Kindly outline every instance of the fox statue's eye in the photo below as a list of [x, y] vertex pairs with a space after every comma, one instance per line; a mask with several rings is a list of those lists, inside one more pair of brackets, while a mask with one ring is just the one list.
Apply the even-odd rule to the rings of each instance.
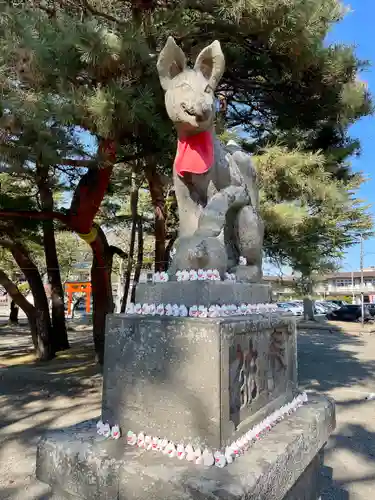
[[205, 93], [211, 93], [213, 90], [211, 86], [209, 85], [207, 85], [205, 89]]

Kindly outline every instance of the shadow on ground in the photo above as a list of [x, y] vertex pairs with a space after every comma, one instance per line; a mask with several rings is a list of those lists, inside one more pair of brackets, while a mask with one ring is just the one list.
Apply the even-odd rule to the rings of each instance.
[[46, 362], [38, 362], [35, 358], [27, 322], [21, 322], [19, 326], [8, 325], [4, 322], [0, 327], [0, 368], [9, 367], [23, 367], [32, 368], [36, 375], [39, 372], [53, 377], [64, 374], [74, 374], [81, 377], [88, 377], [98, 375], [99, 369], [95, 359], [95, 354], [93, 346], [91, 329], [89, 325], [81, 325], [73, 323], [68, 330], [69, 341], [71, 348], [65, 351], [57, 353], [56, 359]]
[[38, 439], [49, 429], [65, 427], [90, 418], [95, 418], [100, 414], [101, 398], [101, 374], [96, 364], [90, 328], [70, 329], [69, 334], [71, 349], [58, 354], [57, 359], [41, 363], [35, 361], [30, 337], [26, 323], [22, 322], [19, 327], [2, 325], [0, 329], [0, 498], [12, 500], [40, 500], [50, 498], [47, 494], [48, 487], [35, 480], [35, 452]]
[[[349, 323], [347, 327], [334, 326], [330, 329], [300, 329], [298, 340], [299, 375], [300, 385], [307, 389], [336, 397], [337, 427], [326, 448], [326, 456], [329, 462], [343, 456], [340, 460], [349, 466], [349, 474], [342, 471], [334, 471], [326, 465], [322, 469], [322, 493], [321, 500], [367, 500], [368, 496], [364, 492], [375, 483], [375, 473], [366, 473], [375, 467], [375, 428], [366, 425], [366, 416], [368, 411], [369, 424], [373, 421], [371, 407], [375, 410], [375, 402], [367, 401], [365, 396], [370, 392], [375, 392], [375, 356], [371, 356], [371, 347], [375, 355], [375, 338], [367, 332], [362, 335], [359, 329], [354, 333], [347, 333], [352, 328]], [[363, 421], [351, 423], [349, 419], [355, 419], [360, 414]], [[340, 479], [333, 479], [331, 475], [339, 472]], [[366, 467], [362, 469], [356, 467], [357, 462]], [[351, 465], [345, 463], [346, 459]]]
[[364, 336], [349, 334], [336, 326], [330, 330], [309, 329], [299, 331], [298, 340], [299, 383], [307, 389], [322, 392], [326, 392], [339, 387], [350, 387], [354, 385], [364, 383], [370, 379], [375, 379], [375, 359], [362, 360], [358, 356], [358, 348], [364, 348], [368, 340], [368, 335]]

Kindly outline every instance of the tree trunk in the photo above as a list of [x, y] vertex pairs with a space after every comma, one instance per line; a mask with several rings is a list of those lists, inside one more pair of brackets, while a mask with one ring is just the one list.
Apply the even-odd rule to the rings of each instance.
[[97, 229], [97, 236], [94, 242], [90, 243], [93, 253], [93, 259], [91, 271], [91, 279], [93, 294], [93, 339], [98, 363], [102, 365], [104, 361], [105, 327], [106, 317], [108, 313], [112, 313], [114, 309], [113, 296], [112, 298], [111, 276], [109, 270], [112, 253], [104, 233], [98, 226]]
[[0, 271], [0, 284], [4, 287], [11, 298], [25, 313], [28, 319], [33, 343], [36, 351], [37, 358], [41, 360], [49, 359], [48, 355], [48, 351], [46, 348], [44, 340], [46, 331], [46, 324], [44, 316], [39, 314], [37, 309], [25, 298], [18, 288], [1, 269]]
[[129, 254], [125, 276], [124, 291], [122, 299], [121, 308], [121, 312], [124, 313], [125, 312], [130, 286], [131, 276], [133, 265], [135, 244], [136, 234], [138, 215], [138, 209], [139, 189], [136, 182], [136, 178], [134, 172], [132, 175], [132, 188], [130, 197], [130, 201], [132, 221], [131, 233], [129, 250]]
[[81, 179], [74, 193], [69, 212], [69, 227], [77, 232], [91, 247], [93, 254], [93, 261], [91, 271], [91, 275], [93, 302], [93, 337], [98, 363], [103, 364], [104, 358], [105, 320], [108, 312], [113, 312], [113, 304], [110, 273], [108, 271], [108, 263], [109, 247], [105, 235], [101, 229], [92, 224], [107, 190], [114, 164], [116, 160], [116, 143], [111, 139], [100, 138], [99, 142], [98, 155], [98, 166], [87, 171]]
[[165, 269], [167, 272], [171, 261], [171, 251], [175, 242], [177, 238], [178, 233], [176, 231], [171, 237], [166, 247], [165, 251], [166, 269]]
[[54, 346], [52, 340], [52, 329], [49, 312], [49, 307], [43, 282], [38, 269], [31, 259], [27, 250], [21, 243], [14, 243], [8, 246], [8, 247], [14, 258], [27, 280], [34, 300], [34, 305], [35, 311], [29, 313], [28, 318], [30, 322], [30, 316], [34, 316], [35, 320], [33, 320], [35, 340], [34, 344], [36, 348], [38, 359], [45, 361], [51, 359], [55, 356]]
[[[64, 293], [61, 278], [58, 258], [57, 254], [53, 220], [43, 220], [43, 238], [44, 248], [47, 270], [48, 282], [50, 286], [51, 293], [52, 313], [53, 341], [54, 351], [56, 352], [69, 349], [69, 344], [65, 319], [64, 298]], [[49, 212], [53, 211], [54, 206], [52, 191], [49, 184], [48, 173], [48, 168], [44, 167], [38, 166], [38, 183], [42, 212]]]
[[312, 295], [313, 289], [312, 282], [310, 276], [306, 277], [302, 277], [305, 282], [305, 295], [303, 301], [303, 311], [304, 319], [313, 321], [315, 320], [314, 315], [314, 303], [312, 299]]
[[9, 324], [13, 325], [17, 325], [18, 323], [18, 318], [19, 308], [14, 300], [12, 298], [10, 305]]
[[136, 287], [139, 282], [141, 272], [143, 263], [143, 247], [144, 243], [143, 238], [143, 225], [142, 218], [138, 215], [137, 232], [138, 247], [137, 254], [137, 263], [135, 268], [131, 296], [131, 302], [135, 302]]
[[151, 198], [154, 209], [155, 221], [155, 272], [164, 271], [167, 267], [165, 251], [166, 245], [166, 222], [165, 199], [164, 188], [160, 174], [158, 173], [155, 165], [148, 165], [145, 171]]

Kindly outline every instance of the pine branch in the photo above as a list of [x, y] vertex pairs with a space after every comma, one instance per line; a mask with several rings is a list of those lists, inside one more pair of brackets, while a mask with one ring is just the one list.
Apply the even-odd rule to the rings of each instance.
[[118, 247], [113, 245], [112, 244], [109, 248], [110, 251], [112, 255], [116, 255], [115, 254], [119, 256], [123, 259], [125, 259], [129, 257], [128, 253], [127, 253]]
[[[121, 26], [125, 24], [126, 23], [108, 13], [99, 10], [92, 6], [88, 0], [81, 0], [81, 4], [83, 4], [83, 7], [93, 15], [107, 20], [108, 21], [115, 23]], [[73, 1], [71, 5], [76, 5]]]
[[97, 161], [95, 160], [83, 160], [66, 158], [59, 161], [59, 165], [64, 165], [73, 167], [78, 168], [92, 168], [97, 166]]
[[11, 209], [5, 210], [0, 210], [0, 219], [6, 219], [19, 218], [39, 220], [41, 221], [54, 219], [59, 220], [64, 223], [68, 223], [68, 216], [59, 212], [52, 211], [50, 212], [41, 212], [32, 210], [28, 211], [15, 210]]

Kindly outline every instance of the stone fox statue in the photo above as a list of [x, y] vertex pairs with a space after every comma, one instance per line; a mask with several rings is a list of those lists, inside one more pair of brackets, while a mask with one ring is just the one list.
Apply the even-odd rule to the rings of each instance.
[[[236, 273], [239, 280], [255, 282], [261, 280], [263, 225], [258, 213], [259, 203], [256, 175], [250, 157], [237, 147], [224, 148], [214, 133], [215, 101], [214, 91], [224, 71], [225, 61], [220, 44], [217, 40], [202, 50], [197, 58], [193, 70], [187, 67], [185, 55], [170, 36], [158, 57], [157, 68], [164, 93], [167, 113], [177, 129], [178, 139], [177, 152], [174, 164], [174, 184], [180, 219], [179, 237], [175, 245], [176, 251], [172, 264], [172, 272], [178, 269], [217, 268], [222, 275], [227, 271]], [[240, 255], [247, 259], [247, 268], [238, 265]]]

